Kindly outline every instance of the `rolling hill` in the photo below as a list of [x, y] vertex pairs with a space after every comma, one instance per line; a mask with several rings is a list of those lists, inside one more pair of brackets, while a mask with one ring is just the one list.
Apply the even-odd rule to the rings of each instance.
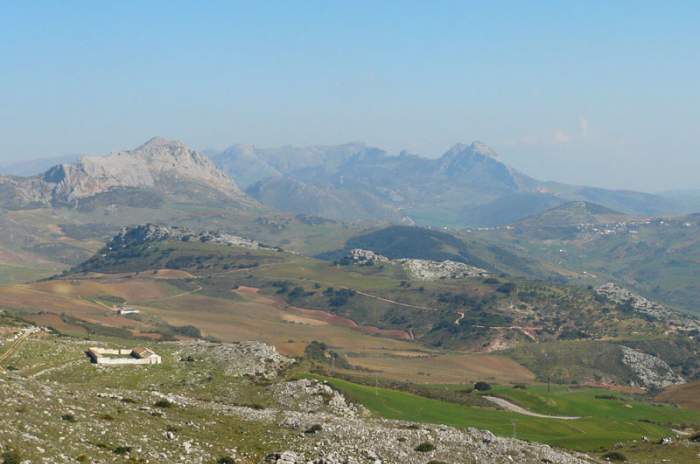
[[[63, 276], [60, 280], [90, 279], [94, 276], [125, 275], [146, 275], [160, 269], [183, 273], [182, 290], [197, 288], [197, 293], [225, 300], [236, 297], [230, 291], [239, 287], [258, 289], [263, 294], [283, 299], [289, 307], [302, 311], [300, 315], [328, 321], [343, 321], [358, 329], [385, 336], [416, 342], [423, 346], [491, 352], [539, 342], [563, 343], [575, 340], [609, 339], [612, 347], [637, 337], [683, 337], [693, 323], [681, 320], [653, 317], [602, 297], [593, 290], [501, 275], [493, 276], [422, 279], [391, 263], [368, 265], [350, 263], [339, 265], [255, 245], [240, 245], [240, 240], [228, 236], [149, 225], [124, 230], [90, 259]], [[593, 370], [577, 373], [572, 378], [580, 381], [591, 380]], [[620, 374], [608, 369], [605, 373], [606, 378], [621, 379]], [[196, 311], [188, 323], [197, 326], [196, 317], [209, 317]], [[695, 375], [692, 369], [685, 375]], [[662, 351], [652, 347], [651, 352]]]
[[307, 215], [280, 214], [243, 193], [228, 176], [216, 168], [208, 158], [179, 142], [156, 137], [137, 148], [104, 156], [86, 156], [75, 162], [55, 165], [41, 174], [25, 177], [9, 175], [0, 176], [0, 257], [0, 282], [25, 281], [45, 277], [86, 260], [122, 227], [151, 221], [190, 226], [198, 229], [219, 230], [249, 236], [298, 251], [313, 253], [336, 248], [355, 231], [354, 227]]
[[473, 230], [463, 235], [465, 240], [485, 241], [520, 256], [526, 256], [542, 265], [548, 263], [556, 268], [561, 275], [569, 274], [569, 281], [585, 285], [598, 285], [611, 281], [634, 290], [648, 298], [686, 312], [697, 313], [700, 287], [694, 276], [700, 272], [700, 216], [696, 215], [666, 218], [648, 218], [623, 215], [599, 206], [577, 203], [548, 211], [506, 227], [483, 231]]
[[575, 237], [577, 233], [587, 228], [599, 226], [607, 226], [614, 227], [614, 225], [637, 221], [643, 219], [621, 213], [597, 204], [583, 201], [576, 201], [554, 207], [516, 222], [512, 226], [516, 234], [532, 238], [549, 239], [547, 238], [562, 239], [569, 237]]

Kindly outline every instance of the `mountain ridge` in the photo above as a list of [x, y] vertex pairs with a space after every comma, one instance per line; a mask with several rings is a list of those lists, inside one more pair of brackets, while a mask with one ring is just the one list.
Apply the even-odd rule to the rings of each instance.
[[13, 208], [48, 206], [78, 206], [80, 202], [110, 192], [122, 190], [134, 190], [155, 191], [164, 195], [178, 195], [183, 198], [198, 195], [215, 199], [251, 203], [232, 180], [220, 170], [205, 156], [189, 148], [181, 142], [158, 137], [154, 137], [133, 150], [118, 151], [104, 156], [83, 156], [76, 162], [55, 165], [41, 174], [28, 177], [0, 176], [0, 189], [5, 195], [1, 196], [3, 206]]
[[[681, 206], [670, 198], [647, 193], [580, 186], [538, 180], [504, 163], [496, 151], [482, 142], [476, 141], [470, 144], [457, 143], [438, 158], [428, 158], [404, 152], [394, 156], [381, 149], [360, 143], [304, 147], [289, 146], [267, 149], [238, 145], [211, 156], [218, 166], [242, 184], [247, 193], [262, 202], [282, 211], [330, 216], [333, 220], [349, 220], [357, 218], [395, 221], [399, 218], [426, 225], [473, 226], [505, 225], [571, 201], [587, 201], [626, 213], [638, 215], [659, 215], [680, 212]], [[343, 208], [337, 208], [337, 198], [354, 199]], [[243, 174], [252, 165], [264, 166], [254, 174]], [[372, 212], [361, 206], [368, 201], [374, 205]], [[295, 185], [299, 196], [288, 189], [291, 184]]]

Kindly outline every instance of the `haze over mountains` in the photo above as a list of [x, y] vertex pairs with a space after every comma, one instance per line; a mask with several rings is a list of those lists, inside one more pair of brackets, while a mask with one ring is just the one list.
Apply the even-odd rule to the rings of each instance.
[[41, 175], [26, 177], [0, 176], [0, 184], [3, 194], [0, 198], [0, 205], [11, 208], [26, 208], [48, 206], [69, 206], [80, 207], [83, 202], [102, 196], [109, 195], [109, 201], [116, 204], [130, 203], [136, 197], [145, 202], [159, 201], [157, 194], [175, 197], [186, 200], [246, 201], [245, 197], [231, 179], [217, 169], [207, 157], [187, 148], [184, 144], [155, 137], [134, 150], [119, 152], [104, 156], [87, 156], [72, 164], [59, 164], [49, 169]]
[[82, 157], [78, 162], [55, 165], [42, 174], [28, 177], [0, 176], [0, 205], [6, 208], [23, 209], [44, 206], [88, 207], [95, 204], [156, 204], [165, 197], [178, 201], [196, 203], [238, 205], [256, 208], [259, 202], [279, 211], [305, 214], [346, 221], [376, 221], [438, 226], [491, 226], [508, 224], [572, 201], [586, 201], [626, 214], [655, 216], [693, 211], [694, 203], [685, 196], [664, 195], [576, 186], [538, 180], [503, 163], [496, 152], [483, 143], [457, 144], [436, 160], [404, 152], [392, 155], [378, 148], [359, 143], [330, 146], [292, 147], [261, 149], [248, 145], [235, 145], [219, 153], [209, 153], [209, 157], [190, 149], [182, 143], [156, 137], [136, 149], [103, 156]]
[[396, 157], [378, 148], [355, 143], [335, 146], [285, 147], [274, 149], [257, 149], [251, 146], [233, 146], [211, 158], [253, 197], [280, 210], [315, 214], [342, 220], [369, 219], [401, 220], [429, 225], [493, 225], [506, 224], [558, 205], [577, 200], [592, 202], [630, 214], [654, 215], [678, 212], [680, 207], [672, 200], [651, 194], [628, 191], [618, 191], [540, 181], [516, 170], [500, 161], [496, 152], [483, 143], [475, 142], [469, 145], [457, 144], [436, 160], [403, 152]]

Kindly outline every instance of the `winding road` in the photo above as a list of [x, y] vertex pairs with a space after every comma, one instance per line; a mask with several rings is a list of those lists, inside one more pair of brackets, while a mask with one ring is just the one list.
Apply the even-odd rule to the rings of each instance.
[[539, 418], [562, 420], [574, 420], [581, 419], [581, 417], [575, 416], [553, 416], [541, 414], [530, 411], [502, 398], [490, 396], [483, 396], [483, 398], [508, 411], [528, 416]]

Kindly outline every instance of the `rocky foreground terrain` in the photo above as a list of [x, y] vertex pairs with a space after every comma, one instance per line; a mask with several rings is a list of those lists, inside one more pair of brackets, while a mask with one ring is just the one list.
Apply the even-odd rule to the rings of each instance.
[[[363, 417], [341, 396], [322, 383], [304, 380], [275, 386], [276, 407], [261, 409], [199, 401], [193, 398], [154, 391], [142, 392], [106, 389], [81, 397], [58, 384], [8, 376], [0, 379], [3, 406], [0, 440], [24, 455], [42, 456], [27, 461], [40, 463], [114, 462], [119, 455], [126, 455], [140, 459], [131, 462], [211, 463], [217, 460], [205, 438], [197, 438], [209, 427], [216, 427], [223, 417], [234, 418], [241, 428], [226, 431], [219, 439], [229, 443], [227, 453], [237, 462], [340, 464], [361, 463], [398, 463], [422, 464], [426, 462], [483, 463], [540, 463], [581, 464], [589, 462], [585, 456], [568, 454], [543, 445], [496, 437], [491, 432], [472, 429], [463, 431], [448, 427], [422, 425]], [[278, 450], [266, 452], [260, 461], [237, 449], [238, 434], [246, 434], [246, 430], [259, 434]], [[115, 427], [106, 412], [115, 409], [135, 422], [134, 427]], [[198, 419], [180, 422], [178, 409], [198, 411], [203, 415]], [[417, 451], [421, 444], [430, 444], [427, 451]], [[166, 409], [155, 405], [170, 404]]]
[[514, 463], [584, 464], [589, 458], [556, 450], [548, 446], [495, 437], [491, 432], [386, 420], [375, 417], [320, 380], [289, 377], [294, 361], [279, 354], [273, 347], [257, 342], [230, 344], [178, 342], [156, 344], [153, 348], [163, 355], [164, 363], [158, 366], [110, 367], [90, 365], [82, 350], [95, 341], [84, 341], [44, 334], [40, 338], [28, 339], [12, 360], [14, 367], [0, 376], [0, 455], [12, 462], [36, 463], [113, 462], [206, 464], [215, 463], [337, 464]]

